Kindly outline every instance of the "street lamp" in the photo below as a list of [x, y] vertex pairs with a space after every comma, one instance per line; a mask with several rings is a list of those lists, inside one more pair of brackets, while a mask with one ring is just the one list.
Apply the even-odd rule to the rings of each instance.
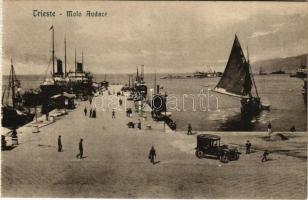
[[165, 106], [164, 104], [165, 111], [165, 115], [164, 124], [164, 132], [166, 129], [166, 120], [167, 114], [166, 116], [167, 108], [167, 103], [166, 105], [167, 101], [167, 93], [165, 90], [164, 98], [165, 96], [164, 102]]

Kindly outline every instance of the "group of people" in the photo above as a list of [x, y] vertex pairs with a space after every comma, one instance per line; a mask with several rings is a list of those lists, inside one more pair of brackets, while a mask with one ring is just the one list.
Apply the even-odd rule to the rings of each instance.
[[[268, 159], [269, 151], [267, 150], [265, 150], [262, 155], [261, 163], [262, 162], [268, 161]], [[245, 146], [246, 146], [246, 154], [250, 154], [251, 152], [251, 147], [252, 145], [248, 139]]]
[[[152, 164], [156, 164], [155, 161], [156, 155], [156, 151], [154, 147], [155, 146], [152, 146], [149, 152], [149, 153], [148, 157], [150, 161]], [[83, 154], [83, 139], [81, 138], [79, 143], [78, 145], [79, 149], [79, 153], [76, 156], [76, 158], [82, 159], [83, 157], [84, 159]], [[59, 135], [58, 138], [58, 152], [62, 152], [62, 144], [61, 135]]]
[[[92, 118], [96, 118], [96, 109], [92, 109], [91, 107], [89, 114], [89, 117]], [[87, 116], [87, 106], [86, 108], [85, 106], [84, 111], [85, 116]]]

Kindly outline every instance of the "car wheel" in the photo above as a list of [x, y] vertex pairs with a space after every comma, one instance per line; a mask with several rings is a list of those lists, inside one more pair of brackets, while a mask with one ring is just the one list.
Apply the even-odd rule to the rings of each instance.
[[225, 153], [220, 156], [220, 161], [223, 163], [228, 163], [229, 161], [229, 157], [228, 159], [227, 153], [226, 155]]
[[205, 156], [204, 155], [203, 151], [199, 150], [198, 149], [195, 153], [196, 156], [200, 159], [201, 159]]

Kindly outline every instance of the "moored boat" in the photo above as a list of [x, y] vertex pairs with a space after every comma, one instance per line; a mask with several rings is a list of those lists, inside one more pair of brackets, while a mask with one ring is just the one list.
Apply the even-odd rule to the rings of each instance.
[[[232, 49], [224, 72], [220, 80], [216, 86], [213, 91], [226, 95], [239, 98], [241, 99], [241, 111], [242, 117], [250, 120], [254, 116], [258, 115], [261, 110], [269, 110], [271, 106], [262, 104], [261, 99], [259, 96], [257, 88], [254, 79], [249, 61], [249, 56], [246, 60], [237, 36], [235, 34], [235, 37]], [[252, 89], [255, 88], [255, 92], [253, 95]]]
[[[4, 89], [4, 92], [2, 98], [2, 126], [7, 128], [14, 129], [24, 125], [29, 122], [33, 120], [35, 114], [30, 112], [30, 110], [23, 107], [22, 102], [21, 96], [19, 93], [20, 83], [16, 77], [13, 64], [11, 60], [11, 68], [8, 87]], [[17, 89], [18, 87], [17, 92], [16, 91], [16, 87]], [[11, 96], [10, 98], [10, 94], [11, 92]]]

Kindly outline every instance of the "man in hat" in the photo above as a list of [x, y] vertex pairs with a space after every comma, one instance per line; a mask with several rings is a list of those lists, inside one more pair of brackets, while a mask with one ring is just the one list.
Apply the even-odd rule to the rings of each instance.
[[249, 154], [250, 153], [251, 145], [250, 141], [248, 140], [247, 139], [246, 146], [246, 154]]
[[79, 157], [81, 160], [83, 157], [83, 139], [80, 139], [79, 146], [79, 154], [76, 155], [77, 159]]
[[58, 152], [62, 152], [62, 148], [61, 135], [59, 135], [58, 140]]
[[151, 163], [154, 164], [155, 164], [155, 161], [154, 160], [156, 156], [156, 151], [153, 146], [152, 146], [149, 153], [149, 157], [147, 158], [149, 158]]

